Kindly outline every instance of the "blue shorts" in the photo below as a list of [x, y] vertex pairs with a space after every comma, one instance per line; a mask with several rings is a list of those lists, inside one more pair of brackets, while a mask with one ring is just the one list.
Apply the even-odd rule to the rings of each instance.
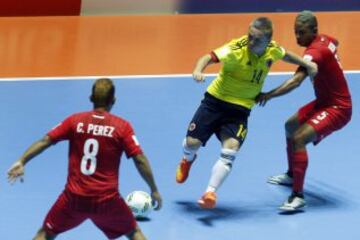
[[242, 106], [222, 101], [223, 100], [218, 99], [206, 92], [205, 96], [190, 123], [187, 132], [187, 136], [198, 139], [201, 141], [204, 146], [214, 132], [219, 140], [222, 135], [237, 139], [241, 145], [245, 139], [247, 132], [247, 121], [250, 114], [250, 110]]

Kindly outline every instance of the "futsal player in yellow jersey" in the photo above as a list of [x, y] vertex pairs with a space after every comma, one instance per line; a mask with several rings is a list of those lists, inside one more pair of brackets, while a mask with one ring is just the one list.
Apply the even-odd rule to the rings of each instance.
[[230, 172], [234, 161], [247, 133], [247, 120], [256, 98], [261, 91], [263, 84], [272, 64], [279, 59], [305, 67], [310, 77], [314, 77], [317, 72], [317, 65], [285, 50], [272, 40], [272, 23], [267, 17], [260, 17], [251, 22], [247, 35], [233, 40], [221, 47], [201, 57], [198, 61], [193, 72], [193, 79], [198, 82], [203, 82], [205, 78], [203, 71], [208, 65], [221, 62], [222, 67], [217, 78], [210, 84], [200, 105], [189, 125], [186, 137], [183, 142], [183, 151], [184, 155], [176, 171], [176, 182], [183, 183], [187, 178], [192, 164], [197, 156], [197, 152], [201, 145], [205, 145], [207, 141], [214, 133], [221, 142], [221, 154], [213, 167], [209, 183], [205, 192], [198, 202], [201, 208], [214, 208], [217, 200], [216, 192]]

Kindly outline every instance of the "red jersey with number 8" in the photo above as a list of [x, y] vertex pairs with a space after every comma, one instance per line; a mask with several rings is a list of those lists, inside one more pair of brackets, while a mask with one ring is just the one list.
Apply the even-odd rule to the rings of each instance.
[[69, 156], [68, 175], [66, 189], [73, 193], [84, 196], [93, 197], [98, 197], [101, 199], [108, 199], [119, 193], [118, 192], [119, 167], [122, 154], [124, 151], [128, 158], [143, 153], [137, 140], [132, 127], [129, 122], [108, 112], [102, 111], [88, 111], [90, 112], [77, 113], [72, 115], [55, 127], [47, 134], [54, 143], [64, 140], [69, 140]]

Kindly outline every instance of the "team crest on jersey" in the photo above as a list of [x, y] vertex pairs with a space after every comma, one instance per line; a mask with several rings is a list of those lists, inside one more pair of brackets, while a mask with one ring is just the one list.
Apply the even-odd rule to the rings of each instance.
[[272, 59], [268, 59], [266, 62], [266, 66], [269, 68], [270, 68], [273, 62]]
[[188, 130], [191, 131], [192, 131], [196, 128], [196, 124], [194, 123], [190, 123]]

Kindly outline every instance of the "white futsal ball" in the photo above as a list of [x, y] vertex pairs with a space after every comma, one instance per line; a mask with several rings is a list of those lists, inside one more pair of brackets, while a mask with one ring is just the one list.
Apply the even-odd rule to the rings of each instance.
[[143, 218], [147, 217], [153, 208], [152, 205], [152, 200], [151, 196], [147, 193], [143, 191], [134, 191], [127, 195], [127, 196], [125, 200], [127, 204], [136, 218]]

